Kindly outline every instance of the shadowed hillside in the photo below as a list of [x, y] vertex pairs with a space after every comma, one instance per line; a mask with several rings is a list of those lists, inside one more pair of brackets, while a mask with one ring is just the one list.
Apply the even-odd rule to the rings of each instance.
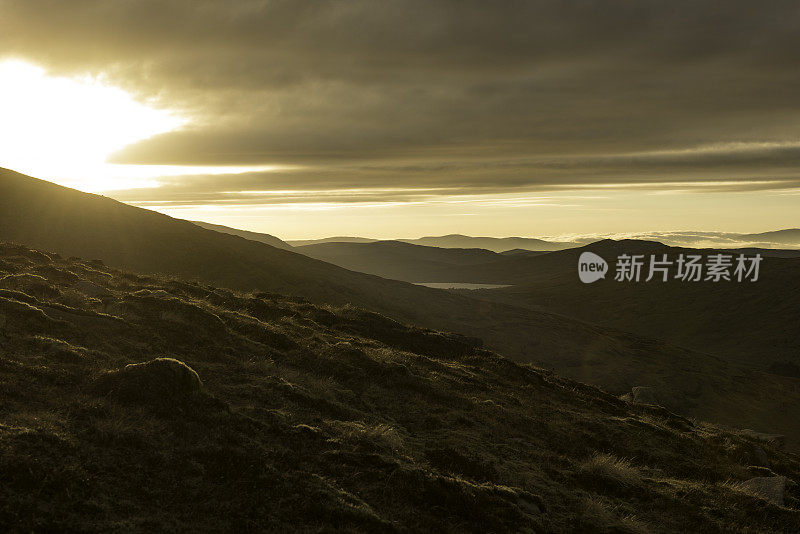
[[[295, 248], [297, 252], [352, 270], [408, 282], [471, 282], [481, 277], [470, 274], [483, 269], [482, 265], [505, 260], [505, 256], [483, 249], [465, 249], [429, 247], [397, 241], [380, 241], [371, 243], [324, 243], [300, 246]], [[463, 271], [469, 273], [464, 280]]]
[[[560, 284], [563, 279], [570, 284], [577, 281], [575, 274], [577, 258], [581, 251], [600, 247], [606, 251], [609, 240], [579, 248], [556, 252], [532, 251], [517, 249], [500, 253], [479, 249], [448, 249], [410, 244], [396, 241], [382, 241], [370, 243], [326, 243], [296, 247], [294, 251], [352, 270], [415, 283], [427, 282], [489, 284], [527, 286], [546, 278]], [[737, 249], [725, 249], [730, 253], [753, 255], [758, 254], [770, 258], [800, 258], [800, 250], [783, 249], [741, 248]], [[651, 245], [652, 241], [624, 240], [633, 252], [657, 253], [660, 249]], [[697, 249], [681, 249], [672, 247], [660, 252], [697, 253]], [[608, 250], [612, 254], [616, 257], [616, 250]]]
[[[743, 362], [766, 370], [773, 362], [788, 361], [800, 364], [800, 327], [797, 320], [800, 315], [800, 257], [780, 257], [780, 251], [741, 250], [747, 254], [776, 252], [762, 260], [758, 282], [682, 282], [678, 280], [624, 283], [613, 281], [614, 262], [619, 254], [644, 254], [649, 261], [649, 254], [666, 254], [674, 261], [680, 253], [709, 255], [719, 252], [738, 254], [740, 250], [689, 249], [670, 247], [655, 242], [607, 240], [583, 247], [526, 258], [529, 272], [526, 280], [518, 286], [469, 294], [520, 305], [527, 305], [536, 310], [554, 312], [597, 324], [624, 330], [717, 355], [724, 359]], [[606, 279], [590, 284], [582, 284], [577, 277], [578, 256], [585, 250], [594, 251], [609, 262], [612, 272]]]
[[332, 237], [315, 239], [295, 240], [286, 240], [287, 243], [294, 247], [317, 244], [328, 243], [370, 243], [380, 241], [376, 239], [348, 236], [334, 236]]
[[464, 337], [403, 325], [384, 316], [348, 306], [317, 306], [272, 294], [240, 293], [192, 282], [119, 272], [98, 261], [85, 261], [7, 244], [0, 246], [0, 382], [4, 401], [0, 407], [0, 529], [26, 531], [266, 531], [607, 532], [796, 532], [800, 527], [797, 457], [752, 434], [734, 433], [683, 418], [656, 406], [627, 403], [594, 388], [497, 356]]

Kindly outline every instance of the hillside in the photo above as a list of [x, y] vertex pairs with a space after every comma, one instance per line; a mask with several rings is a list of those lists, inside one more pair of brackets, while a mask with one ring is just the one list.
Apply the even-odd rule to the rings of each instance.
[[333, 242], [299, 246], [293, 248], [296, 252], [352, 270], [392, 279], [416, 283], [429, 282], [489, 284], [508, 285], [523, 284], [530, 279], [533, 265], [528, 259], [547, 253], [543, 251], [532, 251], [517, 249], [498, 253], [483, 249], [440, 248], [431, 246], [415, 245], [402, 241], [379, 241], [367, 243], [341, 243]]
[[[613, 264], [619, 254], [666, 254], [674, 260], [680, 253], [709, 255], [719, 252], [738, 254], [739, 250], [690, 249], [670, 247], [654, 242], [608, 240], [583, 247], [526, 258], [528, 277], [515, 287], [469, 293], [481, 297], [530, 307], [539, 311], [549, 311], [607, 327], [617, 328], [719, 356], [730, 361], [738, 361], [766, 370], [772, 363], [786, 360], [800, 364], [800, 327], [797, 322], [800, 312], [800, 257], [774, 251], [762, 261], [759, 281], [754, 283], [657, 281], [622, 284], [613, 280]], [[577, 279], [578, 256], [586, 250], [595, 252], [609, 261], [612, 275], [588, 286]], [[768, 253], [755, 249], [743, 249], [745, 254]]]
[[682, 418], [656, 406], [626, 403], [599, 390], [492, 354], [463, 337], [407, 326], [380, 315], [348, 306], [320, 307], [272, 294], [239, 293], [194, 282], [120, 272], [97, 261], [69, 259], [15, 245], [0, 245], [0, 384], [4, 401], [0, 409], [0, 528], [5, 531], [175, 531], [556, 532], [798, 532], [800, 461], [773, 442]]
[[[296, 247], [296, 252], [352, 270], [408, 282], [450, 282], [473, 281], [472, 271], [481, 269], [481, 265], [504, 260], [505, 256], [483, 249], [469, 249], [441, 248], [416, 245], [398, 241], [380, 241], [371, 243], [323, 243]], [[462, 280], [465, 270], [468, 280]]]
[[241, 237], [266, 244], [274, 247], [289, 250], [294, 247], [276, 237], [268, 234], [237, 229], [221, 225], [198, 221], [190, 221], [203, 228], [227, 234], [235, 235]]

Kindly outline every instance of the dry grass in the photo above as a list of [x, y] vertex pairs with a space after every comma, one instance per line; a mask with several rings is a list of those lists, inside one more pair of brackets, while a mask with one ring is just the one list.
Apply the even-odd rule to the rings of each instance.
[[357, 422], [333, 421], [330, 426], [338, 431], [343, 440], [353, 443], [366, 445], [371, 448], [382, 449], [399, 452], [404, 450], [404, 441], [402, 435], [393, 427], [387, 424], [379, 424], [373, 425]]
[[589, 531], [598, 532], [598, 533], [609, 532], [629, 534], [647, 534], [653, 532], [646, 523], [636, 518], [634, 515], [621, 512], [618, 506], [611, 507], [599, 497], [591, 495], [585, 499], [581, 520]]
[[642, 478], [639, 470], [635, 467], [625, 458], [618, 458], [610, 454], [600, 453], [595, 453], [587, 460], [579, 465], [579, 471], [584, 477], [596, 479], [600, 481], [609, 482], [620, 487], [629, 488], [642, 485]]

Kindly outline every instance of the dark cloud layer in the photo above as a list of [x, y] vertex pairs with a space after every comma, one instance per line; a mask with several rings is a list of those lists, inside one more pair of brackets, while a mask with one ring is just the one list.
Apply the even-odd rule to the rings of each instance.
[[0, 0], [0, 51], [35, 61], [58, 73], [103, 72], [114, 83], [165, 106], [178, 108], [193, 120], [192, 126], [130, 146], [114, 156], [116, 162], [206, 165], [290, 164], [301, 168], [290, 172], [182, 179], [168, 184], [157, 196], [171, 194], [208, 198], [230, 189], [396, 187], [494, 191], [611, 183], [719, 182], [729, 189], [796, 187], [800, 148], [800, 54], [800, 5], [795, 1], [658, 1], [648, 0], [471, 2], [467, 1], [105, 1]]

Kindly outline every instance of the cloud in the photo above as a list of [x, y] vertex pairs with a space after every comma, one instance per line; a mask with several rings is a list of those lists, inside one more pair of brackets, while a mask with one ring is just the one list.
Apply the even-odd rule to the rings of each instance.
[[203, 165], [293, 165], [294, 172], [164, 179], [160, 189], [124, 195], [227, 202], [225, 192], [275, 188], [329, 191], [372, 187], [376, 198], [408, 198], [408, 193], [384, 192], [388, 188], [475, 192], [553, 189], [610, 184], [652, 184], [670, 191], [693, 181], [706, 190], [740, 191], [797, 187], [800, 142], [796, 127], [800, 114], [795, 91], [800, 79], [800, 7], [793, 1], [770, 2], [665, 0], [584, 2], [544, 1], [479, 2], [475, 1], [204, 1], [0, 0], [0, 50], [36, 62], [59, 74], [98, 73], [153, 104], [178, 109], [192, 121], [190, 126], [137, 143], [113, 155], [116, 163]]

